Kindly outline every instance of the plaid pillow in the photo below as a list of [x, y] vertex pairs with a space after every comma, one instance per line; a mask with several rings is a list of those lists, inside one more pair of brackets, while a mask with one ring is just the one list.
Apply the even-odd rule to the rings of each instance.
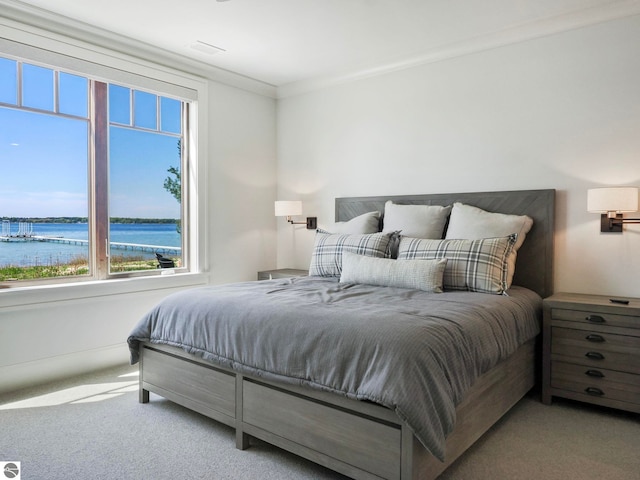
[[348, 251], [354, 253], [371, 257], [377, 257], [384, 258], [387, 254], [391, 234], [384, 233], [364, 234], [331, 234], [321, 230], [317, 230], [309, 271], [309, 276], [338, 277], [341, 275], [342, 265], [342, 255], [343, 251]]
[[445, 268], [443, 282], [445, 290], [463, 290], [486, 293], [504, 294], [507, 289], [508, 258], [516, 241], [517, 235], [513, 234], [506, 237], [471, 240], [461, 239], [439, 240], [419, 239], [403, 237], [400, 242], [398, 259], [415, 259], [419, 258], [428, 259], [447, 258], [448, 262]]

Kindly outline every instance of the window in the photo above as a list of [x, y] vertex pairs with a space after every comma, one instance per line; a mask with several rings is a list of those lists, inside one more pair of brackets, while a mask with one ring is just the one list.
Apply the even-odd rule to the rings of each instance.
[[[193, 146], [189, 144], [189, 111], [192, 100], [161, 89], [155, 90], [116, 80], [111, 82], [85, 74], [0, 54], [0, 221], [0, 281], [3, 285], [116, 278], [127, 276], [158, 275], [166, 266], [185, 272], [192, 269], [189, 262], [190, 228], [187, 205], [189, 187], [185, 173]], [[161, 87], [163, 82], [151, 82]]]
[[178, 100], [113, 84], [108, 85], [109, 134], [109, 190], [108, 194], [110, 218], [109, 228], [110, 248], [109, 257], [110, 273], [119, 272], [147, 270], [158, 265], [158, 260], [154, 255], [149, 263], [148, 256], [134, 255], [140, 260], [132, 262], [128, 249], [146, 250], [165, 258], [159, 265], [181, 267], [183, 263], [182, 258], [181, 172], [183, 145], [182, 131], [184, 103]]

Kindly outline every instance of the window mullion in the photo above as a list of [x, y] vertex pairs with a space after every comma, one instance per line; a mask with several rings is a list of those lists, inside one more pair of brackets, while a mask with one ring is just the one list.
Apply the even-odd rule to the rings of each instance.
[[16, 67], [17, 65], [17, 79], [16, 106], [21, 108], [22, 104], [22, 97], [23, 93], [22, 82], [22, 62], [17, 62]]
[[181, 108], [181, 117], [182, 125], [181, 130], [182, 134], [180, 139], [181, 145], [180, 153], [181, 189], [181, 202], [182, 258], [183, 265], [192, 265], [192, 254], [191, 243], [193, 231], [193, 227], [186, 228], [190, 223], [191, 215], [189, 207], [191, 203], [189, 196], [189, 189], [186, 188], [187, 182], [191, 175], [190, 168], [191, 149], [192, 142], [186, 137], [190, 132], [190, 104], [184, 102]]
[[108, 114], [108, 84], [101, 82], [93, 81], [93, 110], [94, 146], [93, 191], [93, 212], [94, 216], [92, 232], [94, 232], [95, 270], [96, 277], [102, 279], [107, 278], [109, 273], [109, 219], [108, 196], [108, 135], [109, 131]]
[[53, 111], [54, 113], [59, 114], [60, 110], [59, 106], [60, 104], [59, 95], [60, 91], [59, 89], [60, 75], [59, 71], [53, 71], [53, 102], [54, 100]]

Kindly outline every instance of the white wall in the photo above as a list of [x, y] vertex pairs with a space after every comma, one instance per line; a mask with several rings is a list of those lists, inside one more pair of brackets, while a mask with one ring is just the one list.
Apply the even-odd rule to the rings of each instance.
[[13, 390], [38, 383], [44, 383], [68, 376], [127, 362], [126, 338], [133, 325], [151, 306], [173, 290], [158, 290], [110, 295], [102, 293], [98, 290], [95, 297], [69, 300], [39, 301], [40, 293], [32, 292], [33, 303], [14, 307], [0, 306], [0, 392]]
[[210, 212], [207, 217], [211, 279], [215, 283], [257, 279], [257, 271], [276, 268], [276, 235], [273, 208], [276, 192], [276, 103], [273, 99], [217, 83], [211, 82], [209, 92], [211, 99], [209, 107], [209, 139], [210, 161], [208, 167], [209, 202]]
[[[278, 198], [304, 200], [305, 215], [318, 215], [320, 224], [333, 222], [335, 196], [346, 196], [552, 188], [557, 190], [555, 290], [640, 296], [640, 226], [627, 226], [623, 235], [599, 234], [599, 216], [586, 212], [586, 189], [597, 185], [640, 185], [640, 17], [637, 16], [357, 81], [278, 101]], [[314, 233], [278, 223], [278, 267], [308, 267]]]

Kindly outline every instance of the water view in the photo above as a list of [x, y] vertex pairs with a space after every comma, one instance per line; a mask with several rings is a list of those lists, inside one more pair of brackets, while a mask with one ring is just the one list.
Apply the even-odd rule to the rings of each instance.
[[[53, 265], [70, 263], [79, 257], [88, 258], [88, 223], [30, 223], [22, 226], [22, 232], [18, 223], [12, 222], [9, 232], [5, 223], [0, 241], [0, 267], [9, 266], [27, 267], [37, 265]], [[174, 251], [169, 251], [169, 256], [178, 257], [181, 239], [174, 223], [122, 223], [110, 225], [111, 249], [112, 255], [119, 255], [154, 259], [156, 251], [164, 251], [163, 247], [173, 247]], [[81, 240], [76, 244], [59, 243], [64, 240]], [[131, 245], [143, 245], [152, 247], [142, 250]], [[52, 241], [39, 241], [38, 237], [47, 237]], [[27, 238], [18, 237], [26, 234]]]
[[[181, 217], [183, 149], [186, 101], [90, 77], [0, 56], [0, 158], [3, 164], [0, 179], [0, 282], [89, 275], [102, 279], [111, 274], [151, 270], [157, 267], [156, 252], [170, 257], [162, 266], [174, 265], [182, 269], [181, 236], [174, 219]], [[105, 259], [101, 249], [89, 248], [88, 239], [92, 227], [109, 229], [110, 257]], [[86, 224], [90, 203], [101, 211], [108, 210], [112, 225], [104, 214], [96, 215], [94, 224]], [[90, 91], [105, 92], [105, 101], [90, 103]], [[95, 238], [96, 245], [103, 246], [104, 238]]]

